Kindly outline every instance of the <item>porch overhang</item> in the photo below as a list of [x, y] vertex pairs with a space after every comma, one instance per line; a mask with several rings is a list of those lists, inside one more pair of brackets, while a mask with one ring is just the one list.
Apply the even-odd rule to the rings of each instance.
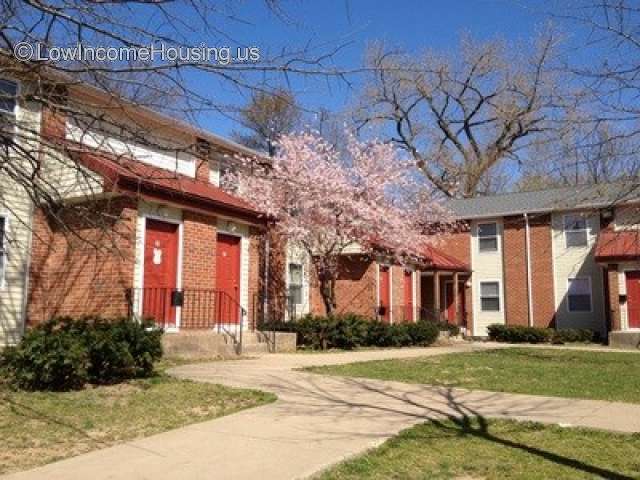
[[607, 264], [636, 261], [640, 261], [640, 230], [602, 230], [598, 236], [595, 249], [595, 260], [601, 264]]
[[206, 183], [187, 176], [155, 167], [127, 158], [113, 158], [107, 153], [88, 151], [82, 148], [67, 146], [67, 150], [75, 161], [100, 176], [103, 182], [103, 191], [138, 197], [146, 200], [164, 203], [201, 214], [216, 216], [225, 216], [260, 225], [266, 224], [269, 220], [266, 215], [252, 208], [247, 202], [224, 191], [215, 185]]

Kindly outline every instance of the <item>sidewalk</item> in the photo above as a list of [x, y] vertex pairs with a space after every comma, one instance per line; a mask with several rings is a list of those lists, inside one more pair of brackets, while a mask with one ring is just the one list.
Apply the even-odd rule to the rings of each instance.
[[478, 415], [600, 428], [621, 432], [640, 432], [640, 405], [451, 389], [362, 379], [321, 376], [292, 370], [300, 367], [392, 358], [406, 358], [488, 348], [483, 344], [462, 344], [448, 347], [325, 354], [266, 355], [256, 359], [181, 366], [172, 370], [177, 376], [232, 386], [248, 387], [272, 391], [280, 398], [272, 404], [72, 458], [33, 470], [8, 476], [2, 479], [92, 480], [113, 479], [276, 479], [303, 478], [341, 460], [380, 444], [403, 429], [431, 418], [447, 416]]

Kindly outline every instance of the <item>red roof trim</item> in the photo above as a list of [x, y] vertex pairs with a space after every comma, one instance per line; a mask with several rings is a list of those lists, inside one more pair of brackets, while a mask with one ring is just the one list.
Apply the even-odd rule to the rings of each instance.
[[595, 259], [599, 262], [611, 262], [635, 260], [640, 259], [640, 231], [636, 230], [623, 230], [617, 231], [610, 229], [600, 231], [596, 244], [595, 251]]
[[201, 210], [213, 210], [234, 215], [239, 214], [254, 221], [259, 220], [262, 224], [266, 219], [263, 213], [256, 210], [243, 200], [227, 193], [214, 185], [194, 179], [185, 175], [172, 172], [124, 157], [113, 158], [109, 153], [88, 152], [84, 149], [67, 146], [68, 151], [75, 157], [77, 161], [103, 178], [105, 190], [114, 190], [138, 194], [148, 192], [168, 197], [169, 201], [180, 202], [186, 209], [193, 205]]

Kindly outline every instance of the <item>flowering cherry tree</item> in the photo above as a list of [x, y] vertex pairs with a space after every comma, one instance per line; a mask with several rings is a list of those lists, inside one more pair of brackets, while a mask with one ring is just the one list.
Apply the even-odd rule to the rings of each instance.
[[412, 201], [416, 196], [406, 194], [414, 189], [409, 162], [400, 158], [392, 145], [374, 141], [362, 143], [349, 134], [345, 151], [340, 152], [316, 133], [282, 135], [278, 142], [276, 155], [266, 164], [258, 167], [249, 159], [241, 159], [245, 166], [227, 175], [224, 184], [233, 186], [235, 191], [256, 208], [275, 219], [274, 228], [280, 237], [303, 248], [308, 255], [319, 283], [321, 296], [328, 314], [334, 313], [336, 307], [335, 290], [340, 256], [355, 246], [365, 253], [383, 252], [404, 261], [421, 254], [427, 239], [423, 234], [427, 223], [439, 222], [445, 218], [444, 210], [434, 201], [424, 201], [418, 209]]

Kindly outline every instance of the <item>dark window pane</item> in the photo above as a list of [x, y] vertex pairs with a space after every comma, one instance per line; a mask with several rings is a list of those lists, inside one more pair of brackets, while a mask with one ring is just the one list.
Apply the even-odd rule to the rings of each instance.
[[298, 285], [290, 285], [289, 290], [289, 292], [291, 304], [296, 305], [301, 305], [302, 303], [302, 286]]
[[498, 242], [497, 237], [489, 237], [487, 238], [480, 238], [479, 241], [479, 250], [482, 251], [497, 251], [498, 246]]
[[486, 298], [481, 298], [481, 307], [482, 311], [499, 311], [500, 309], [500, 303], [499, 298], [496, 298], [488, 297]]
[[568, 215], [564, 217], [564, 230], [586, 230], [586, 218], [581, 215]]
[[591, 299], [590, 295], [569, 295], [568, 299], [569, 303], [569, 310], [573, 312], [589, 312], [591, 308]]
[[566, 241], [566, 246], [571, 247], [586, 246], [588, 243], [587, 234], [587, 230], [579, 230], [577, 231], [565, 231]]
[[481, 292], [481, 297], [499, 297], [499, 284], [496, 282], [482, 282], [480, 286]]
[[8, 112], [13, 114], [16, 105], [17, 89], [17, 83], [6, 80], [0, 79], [0, 111]]
[[495, 236], [497, 235], [497, 224], [495, 223], [488, 223], [486, 224], [479, 224], [478, 227], [478, 234], [480, 237]]

